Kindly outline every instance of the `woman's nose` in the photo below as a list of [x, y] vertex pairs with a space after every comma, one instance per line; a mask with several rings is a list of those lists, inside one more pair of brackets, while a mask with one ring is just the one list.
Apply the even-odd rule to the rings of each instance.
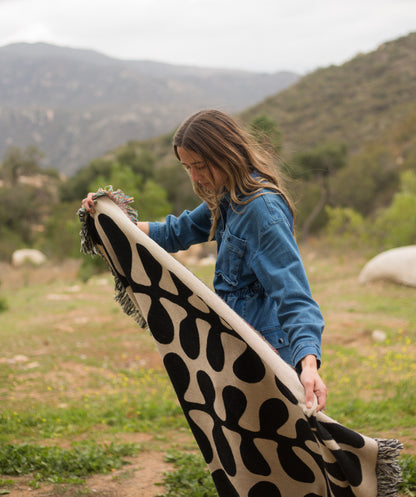
[[193, 182], [198, 182], [200, 178], [200, 173], [196, 170], [191, 170], [191, 175]]

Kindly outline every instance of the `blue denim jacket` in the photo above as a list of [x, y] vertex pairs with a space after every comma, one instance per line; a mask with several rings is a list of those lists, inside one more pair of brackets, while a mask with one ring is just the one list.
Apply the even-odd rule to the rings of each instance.
[[[216, 229], [217, 259], [215, 268], [214, 289], [219, 296], [270, 343], [289, 364], [296, 366], [302, 358], [309, 354], [315, 355], [320, 363], [320, 346], [324, 323], [319, 307], [312, 297], [304, 267], [293, 234], [293, 221], [290, 209], [282, 196], [265, 190], [265, 194], [254, 199], [245, 205], [230, 205], [228, 193], [221, 203], [221, 218]], [[149, 223], [149, 236], [170, 253], [186, 249], [193, 244], [207, 241], [211, 226], [211, 214], [206, 204], [202, 204], [192, 211], [185, 211], [178, 217], [169, 215], [164, 223]]]

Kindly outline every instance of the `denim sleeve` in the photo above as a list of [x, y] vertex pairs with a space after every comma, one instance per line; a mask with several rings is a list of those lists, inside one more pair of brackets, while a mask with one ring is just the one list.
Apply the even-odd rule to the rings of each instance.
[[179, 217], [168, 215], [165, 222], [149, 222], [149, 236], [168, 252], [173, 253], [179, 250], [185, 250], [194, 244], [207, 241], [211, 226], [211, 214], [207, 205], [204, 202], [192, 211], [185, 210]]
[[309, 284], [300, 254], [289, 224], [283, 219], [275, 220], [262, 229], [257, 238], [257, 248], [253, 260], [253, 269], [268, 295], [274, 299], [278, 308], [278, 318], [282, 328], [288, 335], [293, 364], [297, 365], [302, 358], [310, 354], [315, 355], [320, 363], [321, 355], [321, 337], [324, 327], [324, 321], [318, 305], [312, 297]]

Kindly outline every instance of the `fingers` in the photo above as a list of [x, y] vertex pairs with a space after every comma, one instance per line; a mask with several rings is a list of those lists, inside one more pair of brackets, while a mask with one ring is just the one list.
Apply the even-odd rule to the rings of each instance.
[[320, 411], [325, 408], [326, 401], [327, 397], [327, 389], [324, 383], [320, 377], [318, 372], [313, 370], [305, 369], [301, 375], [301, 381], [304, 387], [305, 391], [305, 404], [308, 409], [313, 407], [315, 395], [317, 400], [316, 412]]
[[308, 385], [304, 385], [305, 389], [305, 399], [306, 407], [309, 409], [313, 407], [314, 396], [313, 385], [314, 384], [306, 384]]
[[324, 409], [326, 404], [327, 394], [327, 392], [326, 387], [324, 391], [320, 390], [315, 391], [315, 396], [316, 394], [318, 404], [316, 410], [316, 411], [320, 411]]
[[324, 383], [320, 377], [318, 373], [317, 375], [314, 382], [313, 392], [316, 397], [317, 401], [317, 405], [316, 410], [317, 412], [322, 410], [325, 408], [327, 396], [328, 394], [327, 389]]
[[94, 197], [94, 193], [90, 192], [91, 193], [88, 193], [87, 197], [82, 200], [82, 207], [84, 207], [87, 212], [89, 212], [94, 213], [95, 211], [94, 207], [95, 203]]

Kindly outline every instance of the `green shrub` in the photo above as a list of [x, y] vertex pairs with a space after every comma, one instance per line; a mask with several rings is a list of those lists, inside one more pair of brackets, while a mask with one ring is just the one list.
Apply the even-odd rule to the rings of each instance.
[[384, 250], [395, 247], [416, 244], [416, 175], [413, 171], [407, 170], [401, 174], [401, 184], [399, 192], [395, 194], [391, 203], [387, 208], [380, 210], [375, 219], [365, 218], [352, 208], [334, 207], [326, 207], [326, 213], [328, 220], [325, 231], [331, 244], [335, 246], [349, 246], [355, 248], [365, 245], [376, 250]]
[[409, 170], [402, 173], [400, 191], [394, 197], [392, 202], [389, 207], [383, 210], [376, 219], [374, 227], [379, 239], [380, 244], [384, 249], [408, 245], [416, 243], [416, 174]]
[[[6, 311], [8, 308], [8, 304], [6, 298], [0, 295], [0, 313]], [[0, 287], [1, 285], [1, 280], [0, 282]]]
[[109, 268], [107, 263], [101, 256], [97, 255], [92, 256], [88, 255], [85, 255], [82, 260], [82, 262], [78, 272], [78, 277], [84, 282], [88, 281], [91, 277], [100, 274], [108, 272]]
[[0, 312], [6, 312], [4, 311], [8, 310], [8, 304], [6, 298], [0, 296]]
[[364, 243], [368, 243], [368, 233], [366, 227], [366, 222], [362, 215], [351, 208], [335, 207], [330, 207], [328, 206], [325, 208], [328, 219], [325, 229], [326, 234], [330, 242], [334, 245], [343, 245], [347, 244], [355, 248]]
[[177, 469], [171, 472], [166, 472], [163, 481], [166, 491], [161, 497], [219, 497], [210, 473], [201, 454], [182, 453], [178, 451], [172, 450], [167, 453], [166, 461], [174, 463]]
[[403, 480], [399, 486], [399, 490], [408, 496], [412, 497], [416, 496], [416, 456], [406, 454], [400, 458], [399, 463], [401, 467], [402, 473], [402, 480]]

